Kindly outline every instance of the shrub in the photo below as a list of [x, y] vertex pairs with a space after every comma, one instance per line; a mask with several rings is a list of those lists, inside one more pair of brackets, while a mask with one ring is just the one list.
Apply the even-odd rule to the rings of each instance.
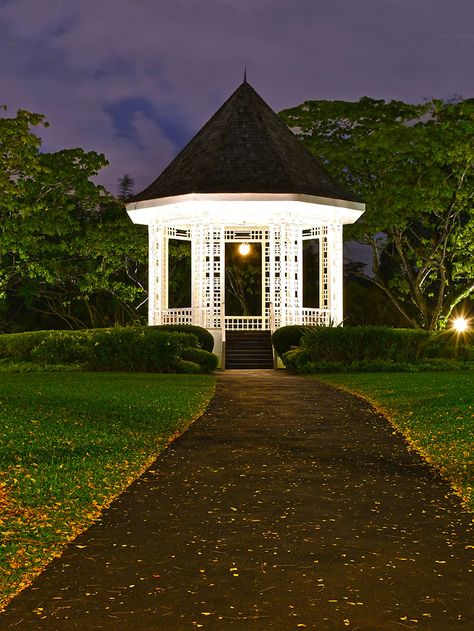
[[142, 351], [145, 362], [141, 370], [164, 372], [174, 372], [176, 368], [177, 363], [180, 359], [184, 348], [197, 344], [196, 336], [184, 333], [148, 330], [143, 338], [143, 344]]
[[181, 354], [181, 359], [197, 363], [203, 372], [208, 373], [212, 372], [216, 370], [218, 365], [218, 357], [214, 354], [202, 349], [189, 347], [188, 348], [184, 348]]
[[88, 367], [94, 370], [117, 370], [134, 371], [173, 372], [184, 348], [197, 344], [196, 336], [182, 333], [172, 333], [154, 328], [133, 328], [125, 327], [106, 330], [97, 330], [89, 336], [93, 345], [91, 350]]
[[200, 348], [209, 352], [212, 352], [214, 347], [214, 339], [212, 335], [208, 330], [198, 326], [190, 325], [160, 325], [152, 327], [144, 327], [144, 328], [164, 331], [186, 333], [195, 335], [198, 341]]
[[288, 367], [299, 373], [311, 374], [324, 373], [361, 372], [430, 372], [456, 370], [474, 370], [474, 364], [471, 362], [466, 362], [447, 359], [434, 359], [415, 363], [399, 362], [388, 360], [368, 360], [356, 361], [351, 363], [341, 362], [318, 361], [312, 362], [302, 362], [299, 366], [290, 360]]
[[275, 330], [272, 336], [272, 343], [277, 354], [282, 358], [284, 354], [293, 348], [299, 346], [301, 339], [307, 328], [304, 326], [292, 325], [294, 326], [285, 326]]
[[310, 359], [309, 355], [305, 349], [301, 348], [294, 348], [284, 353], [282, 358], [284, 363], [286, 367], [299, 372], [306, 372], [306, 366], [310, 364]]
[[316, 327], [306, 330], [301, 340], [301, 345], [308, 353], [311, 361], [322, 361], [351, 363], [357, 361], [381, 359], [403, 362], [414, 362], [426, 355], [426, 349], [432, 334], [428, 331], [411, 329], [393, 329], [388, 327], [369, 326], [365, 327]]
[[83, 364], [87, 363], [90, 357], [90, 341], [86, 336], [81, 333], [66, 331], [53, 331], [47, 333], [35, 348], [30, 352], [31, 360], [46, 364]]
[[454, 357], [458, 359], [465, 360], [474, 359], [474, 332], [471, 330], [464, 333], [460, 334], [452, 330], [445, 330], [447, 331], [432, 333], [426, 349], [427, 356], [432, 357], [441, 357], [450, 358]]
[[202, 372], [201, 367], [197, 363], [190, 361], [179, 359], [176, 365], [176, 372], [184, 374], [198, 374]]
[[173, 372], [184, 348], [196, 347], [198, 342], [196, 336], [190, 334], [169, 332], [152, 327], [117, 327], [108, 329], [97, 329], [78, 331], [52, 331], [44, 332], [43, 337], [30, 354], [32, 360], [46, 364], [79, 364], [91, 370], [109, 370]]
[[32, 352], [51, 331], [33, 331], [29, 332], [4, 334], [0, 334], [0, 358], [11, 358], [20, 361], [30, 361]]
[[[178, 333], [192, 335], [192, 341], [185, 346], [199, 346], [205, 350], [211, 352], [214, 345], [214, 339], [209, 331], [198, 326], [182, 325], [158, 326], [116, 327], [100, 329], [85, 329], [77, 331], [62, 330], [34, 331], [23, 333], [6, 333], [0, 336], [0, 358], [8, 358], [17, 361], [31, 361], [33, 351], [35, 351], [34, 361], [50, 362], [52, 357], [65, 357], [64, 361], [69, 361], [68, 357], [74, 356], [74, 349], [80, 345], [89, 348], [92, 338], [95, 352], [100, 354], [102, 362], [107, 363], [107, 354], [113, 363], [117, 361], [117, 357], [125, 353], [128, 361], [134, 364], [135, 360], [133, 351], [130, 347], [126, 353], [124, 348], [130, 345], [132, 339], [137, 340], [139, 336], [147, 336], [155, 333]], [[34, 350], [45, 341], [41, 351]], [[100, 339], [100, 347], [96, 344]], [[72, 341], [68, 341], [72, 335]], [[126, 363], [121, 361], [121, 365]]]
[[382, 371], [392, 370], [397, 371], [440, 370], [443, 366], [447, 369], [455, 367], [467, 367], [468, 361], [474, 359], [471, 336], [465, 336], [461, 339], [450, 331], [439, 333], [410, 329], [398, 329], [376, 326], [341, 328], [322, 327], [306, 328], [301, 338], [299, 347], [283, 354], [283, 361], [287, 367], [298, 372], [317, 372], [357, 370]]

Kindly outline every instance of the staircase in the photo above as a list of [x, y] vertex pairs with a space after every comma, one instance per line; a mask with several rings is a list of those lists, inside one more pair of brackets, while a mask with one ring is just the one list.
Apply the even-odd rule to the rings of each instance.
[[226, 331], [225, 369], [269, 369], [273, 368], [273, 355], [270, 331]]

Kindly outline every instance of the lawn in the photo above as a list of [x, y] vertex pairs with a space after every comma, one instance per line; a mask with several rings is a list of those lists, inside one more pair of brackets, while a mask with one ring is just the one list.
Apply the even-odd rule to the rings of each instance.
[[0, 535], [3, 543], [0, 553], [0, 608], [52, 558], [59, 554], [64, 544], [93, 521], [104, 507], [147, 467], [174, 436], [182, 432], [205, 408], [214, 391], [215, 380], [212, 376], [129, 373], [76, 373], [1, 374], [0, 379]]
[[405, 435], [409, 442], [413, 446], [450, 481], [454, 489], [463, 499], [470, 510], [474, 512], [474, 457], [473, 450], [474, 428], [474, 371], [415, 373], [354, 373], [318, 375], [317, 379], [349, 390], [366, 398], [389, 417], [393, 424]]

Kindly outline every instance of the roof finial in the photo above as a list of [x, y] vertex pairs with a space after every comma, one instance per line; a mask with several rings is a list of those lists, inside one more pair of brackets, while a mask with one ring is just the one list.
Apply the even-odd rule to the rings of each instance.
[[247, 83], [246, 68], [246, 66], [244, 66], [244, 75], [243, 82], [246, 83]]

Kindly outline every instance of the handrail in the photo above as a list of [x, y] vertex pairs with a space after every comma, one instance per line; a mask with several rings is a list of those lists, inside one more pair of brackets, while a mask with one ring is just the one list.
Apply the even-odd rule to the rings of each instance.
[[221, 324], [221, 369], [225, 371], [226, 365], [226, 360], [225, 362], [226, 354], [226, 340], [225, 317], [225, 300], [221, 304], [220, 320]]
[[275, 328], [275, 313], [274, 306], [273, 302], [269, 302], [269, 328], [272, 333], [274, 332]]
[[222, 342], [226, 342], [226, 338], [225, 317], [225, 301], [221, 303], [221, 319], [220, 317], [221, 324], [221, 328]]

